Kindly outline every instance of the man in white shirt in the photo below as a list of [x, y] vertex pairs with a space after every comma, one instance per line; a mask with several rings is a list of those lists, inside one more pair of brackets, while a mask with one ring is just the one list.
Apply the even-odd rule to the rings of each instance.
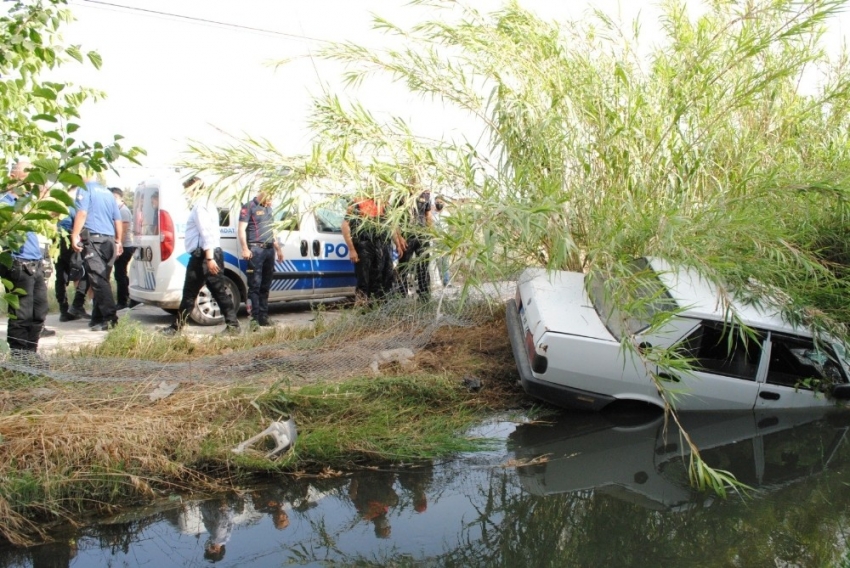
[[203, 188], [203, 183], [197, 176], [193, 176], [183, 183], [188, 198], [196, 202], [188, 217], [185, 235], [185, 247], [190, 256], [186, 271], [181, 303], [175, 321], [168, 327], [163, 329], [163, 333], [170, 335], [178, 333], [186, 322], [195, 304], [196, 298], [202, 287], [206, 285], [224, 315], [226, 324], [225, 334], [238, 334], [240, 329], [234, 304], [226, 291], [223, 254], [220, 245], [220, 235], [217, 209], [204, 198], [200, 198], [200, 192]]

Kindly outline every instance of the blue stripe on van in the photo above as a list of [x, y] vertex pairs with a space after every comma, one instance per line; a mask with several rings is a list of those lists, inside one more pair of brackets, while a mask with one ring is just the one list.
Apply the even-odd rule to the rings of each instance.
[[314, 282], [314, 287], [319, 290], [323, 289], [336, 288], [352, 287], [356, 286], [356, 278], [354, 272], [354, 264], [348, 259], [337, 260], [325, 259], [321, 259], [317, 261], [318, 272], [327, 275], [318, 275]]

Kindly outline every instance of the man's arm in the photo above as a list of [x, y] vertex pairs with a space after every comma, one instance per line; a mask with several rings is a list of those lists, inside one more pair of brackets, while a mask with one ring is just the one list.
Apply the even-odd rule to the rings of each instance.
[[213, 232], [218, 230], [217, 222], [214, 227], [212, 214], [205, 205], [197, 205], [191, 214], [195, 216], [195, 221], [199, 229], [200, 243], [201, 247], [204, 251], [205, 262], [209, 273], [216, 276], [222, 269], [215, 260], [214, 251], [212, 244]]
[[246, 233], [247, 231], [247, 221], [240, 221], [238, 224], [238, 240], [240, 244], [242, 252], [242, 257], [246, 260], [251, 258], [252, 254], [248, 246]]
[[87, 211], [83, 210], [77, 210], [75, 216], [70, 239], [71, 239], [71, 245], [73, 250], [77, 252], [82, 252], [83, 248], [80, 242], [80, 233], [84, 227], [87, 216]]
[[359, 262], [359, 256], [354, 246], [351, 234], [349, 221], [346, 218], [341, 225], [341, 232], [343, 236], [345, 242], [348, 247], [349, 252], [349, 256], [352, 263], [356, 263]]
[[273, 245], [276, 253], [277, 261], [284, 261], [284, 256], [283, 249], [281, 248], [276, 235], [273, 235]]

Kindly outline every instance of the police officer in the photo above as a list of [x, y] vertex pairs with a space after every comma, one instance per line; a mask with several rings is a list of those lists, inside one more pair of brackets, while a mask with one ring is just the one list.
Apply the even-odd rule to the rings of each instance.
[[[7, 341], [10, 349], [13, 353], [31, 352], [35, 354], [48, 310], [47, 289], [44, 272], [42, 248], [36, 233], [28, 230], [23, 245], [16, 251], [12, 252], [13, 261], [11, 267], [0, 264], [0, 276], [10, 281], [13, 289], [21, 289], [24, 293], [18, 296], [18, 308], [8, 305]], [[10, 173], [11, 178], [20, 181], [26, 177], [27, 162], [18, 161]], [[0, 204], [14, 207], [18, 197], [12, 187], [0, 199]]]
[[117, 294], [117, 301], [116, 310], [121, 310], [130, 307], [128, 266], [136, 250], [133, 244], [131, 231], [132, 213], [124, 202], [123, 191], [119, 188], [110, 186], [109, 190], [113, 195], [118, 205], [122, 220], [122, 229], [123, 239], [122, 241], [123, 251], [116, 259], [114, 265], [114, 277], [116, 282]]
[[430, 297], [429, 240], [426, 229], [434, 224], [431, 215], [431, 195], [429, 190], [420, 191], [418, 176], [414, 175], [411, 179], [409, 186], [411, 197], [415, 200], [413, 206], [409, 207], [404, 224], [403, 234], [405, 246], [398, 263], [399, 275], [403, 292], [406, 296], [408, 292], [408, 276], [411, 272], [415, 273], [417, 284], [417, 291], [419, 299], [426, 300]]
[[185, 233], [185, 247], [190, 256], [186, 269], [182, 298], [175, 321], [162, 332], [167, 335], [172, 335], [180, 331], [194, 306], [198, 293], [205, 284], [218, 304], [225, 318], [226, 325], [225, 334], [238, 334], [240, 329], [234, 304], [227, 292], [224, 281], [224, 259], [220, 244], [220, 236], [217, 209], [204, 200], [198, 199], [204, 183], [197, 176], [191, 176], [183, 185], [188, 198], [197, 200], [188, 218]]
[[241, 207], [239, 220], [238, 236], [242, 251], [242, 257], [248, 261], [247, 275], [249, 288], [248, 293], [248, 301], [250, 302], [251, 324], [255, 326], [272, 326], [268, 314], [268, 299], [274, 272], [275, 258], [279, 261], [284, 261], [283, 252], [276, 240], [273, 227], [274, 221], [269, 195], [262, 193]]
[[71, 245], [74, 250], [82, 253], [87, 281], [94, 294], [91, 327], [94, 331], [106, 331], [117, 324], [116, 307], [110, 283], [111, 272], [114, 259], [122, 253], [122, 222], [118, 205], [111, 192], [98, 182], [89, 181], [84, 188], [78, 188], [75, 203], [76, 212], [71, 237]]
[[[90, 314], [85, 311], [85, 302], [86, 284], [85, 280], [80, 278], [81, 274], [74, 274], [72, 258], [75, 253], [71, 248], [69, 242], [75, 215], [75, 209], [70, 206], [68, 215], [58, 222], [57, 226], [58, 230], [59, 252], [54, 265], [56, 277], [54, 287], [55, 296], [60, 308], [60, 321], [64, 322], [76, 320], [82, 318], [90, 318]], [[73, 303], [69, 306], [67, 294], [67, 288], [70, 282], [78, 278]]]
[[383, 225], [385, 219], [383, 206], [374, 198], [366, 196], [357, 199], [348, 207], [341, 228], [342, 235], [349, 249], [349, 258], [354, 265], [356, 280], [355, 296], [357, 304], [365, 304], [371, 301], [383, 299], [391, 290], [394, 279], [391, 251], [391, 233]]

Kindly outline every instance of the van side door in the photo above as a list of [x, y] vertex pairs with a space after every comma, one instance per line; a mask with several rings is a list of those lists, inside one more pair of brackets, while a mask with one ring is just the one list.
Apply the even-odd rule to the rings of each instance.
[[310, 224], [312, 233], [308, 244], [315, 274], [314, 286], [316, 297], [327, 297], [353, 295], [356, 282], [354, 271], [354, 265], [350, 260], [348, 247], [342, 235], [342, 228], [347, 202], [343, 198], [327, 199], [316, 205], [311, 212], [309, 221], [305, 218], [305, 225]]
[[276, 220], [283, 222], [283, 228], [276, 231], [278, 244], [283, 251], [284, 261], [276, 261], [269, 298], [270, 301], [281, 301], [307, 299], [313, 296], [314, 290], [314, 270], [312, 264], [311, 254], [303, 235], [304, 223], [304, 216], [294, 209], [288, 209], [281, 212], [276, 212]]

